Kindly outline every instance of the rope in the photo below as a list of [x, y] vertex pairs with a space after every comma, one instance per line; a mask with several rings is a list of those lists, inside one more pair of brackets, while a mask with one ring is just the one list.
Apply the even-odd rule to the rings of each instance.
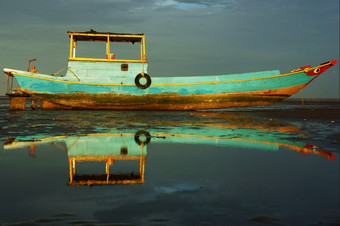
[[142, 57], [142, 72], [141, 74], [144, 78], [144, 63], [147, 62], [148, 63], [146, 55], [144, 54]]
[[81, 80], [76, 76], [74, 72], [67, 68], [64, 68], [62, 69], [57, 72], [53, 74], [50, 74], [53, 76], [60, 73], [61, 72], [65, 70], [69, 71], [70, 72], [76, 77], [79, 82]]

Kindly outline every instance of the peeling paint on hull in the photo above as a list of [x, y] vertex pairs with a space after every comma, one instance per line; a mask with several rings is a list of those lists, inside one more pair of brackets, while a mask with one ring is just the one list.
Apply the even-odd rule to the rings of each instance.
[[190, 110], [211, 109], [266, 105], [273, 104], [281, 101], [302, 89], [306, 85], [299, 85], [291, 87], [273, 90], [258, 91], [243, 93], [231, 93], [209, 94], [182, 95], [165, 93], [159, 94], [149, 94], [141, 96], [133, 95], [99, 94], [88, 94], [84, 93], [68, 94], [50, 94], [34, 93], [28, 90], [21, 90], [39, 99], [47, 100], [55, 104], [63, 109], [88, 109], [137, 110]]

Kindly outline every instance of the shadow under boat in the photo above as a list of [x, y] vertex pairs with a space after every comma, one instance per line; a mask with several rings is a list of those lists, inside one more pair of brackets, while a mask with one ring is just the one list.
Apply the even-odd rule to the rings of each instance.
[[[313, 154], [332, 160], [336, 158], [332, 152], [325, 151], [320, 147], [308, 144], [304, 142], [309, 136], [294, 126], [271, 121], [258, 120], [255, 118], [232, 114], [202, 112], [196, 114], [203, 120], [193, 121], [187, 121], [183, 120], [179, 121], [161, 122], [146, 130], [122, 129], [118, 131], [110, 131], [106, 133], [99, 133], [46, 137], [18, 137], [10, 139], [4, 144], [4, 149], [7, 150], [21, 148], [25, 147], [29, 150], [33, 151], [43, 144], [53, 144], [62, 149], [67, 151], [69, 164], [69, 180], [67, 184], [72, 186], [83, 185], [135, 184], [144, 184], [145, 165], [148, 153], [147, 148], [150, 143], [156, 143], [169, 144], [173, 143], [182, 144], [199, 144], [214, 145], [236, 149], [244, 148], [251, 149], [271, 151], [277, 151], [280, 149], [292, 150], [306, 155]], [[102, 164], [102, 169], [105, 165], [105, 173], [79, 174], [75, 168], [85, 162], [96, 162]], [[112, 169], [117, 161], [132, 161], [136, 163], [138, 170], [126, 173], [114, 173], [109, 169]]]

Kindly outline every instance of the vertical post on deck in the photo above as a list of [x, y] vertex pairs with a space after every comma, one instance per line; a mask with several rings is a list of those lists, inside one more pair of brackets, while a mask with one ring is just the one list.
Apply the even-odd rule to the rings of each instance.
[[71, 33], [70, 38], [70, 49], [69, 58], [72, 58], [73, 52], [73, 36]]
[[110, 44], [110, 37], [108, 34], [107, 36], [106, 51], [106, 53], [108, 61], [111, 61], [111, 57]]
[[106, 182], [108, 185], [109, 181], [109, 167], [110, 163], [109, 165], [110, 161], [110, 160], [108, 157], [106, 160]]
[[69, 158], [69, 173], [70, 181], [68, 182], [72, 183], [73, 181], [73, 167], [72, 160], [73, 159]]

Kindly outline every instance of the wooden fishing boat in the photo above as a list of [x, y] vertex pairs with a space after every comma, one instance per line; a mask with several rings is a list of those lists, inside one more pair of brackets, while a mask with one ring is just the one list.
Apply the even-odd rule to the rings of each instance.
[[[147, 72], [148, 64], [145, 48], [145, 34], [137, 34], [104, 33], [92, 31], [85, 32], [69, 31], [70, 43], [70, 51], [67, 67], [54, 74], [43, 74], [29, 68], [27, 71], [4, 68], [4, 72], [7, 76], [7, 94], [11, 100], [10, 109], [24, 109], [25, 99], [29, 96], [36, 98], [39, 106], [45, 109], [51, 108], [72, 109], [122, 109], [145, 110], [188, 110], [211, 109], [252, 106], [274, 104], [296, 93], [302, 89], [322, 73], [336, 64], [336, 60], [329, 61], [315, 67], [305, 66], [281, 75], [279, 70], [274, 70], [239, 74], [200, 76], [174, 77], [150, 77]], [[78, 56], [77, 43], [82, 42], [101, 42], [105, 44], [106, 50], [102, 58]], [[121, 53], [112, 53], [112, 44], [125, 43], [139, 44], [138, 50], [132, 53], [133, 59], [119, 58]], [[13, 92], [11, 85], [14, 77], [20, 86]], [[63, 76], [61, 72], [67, 72]]]

